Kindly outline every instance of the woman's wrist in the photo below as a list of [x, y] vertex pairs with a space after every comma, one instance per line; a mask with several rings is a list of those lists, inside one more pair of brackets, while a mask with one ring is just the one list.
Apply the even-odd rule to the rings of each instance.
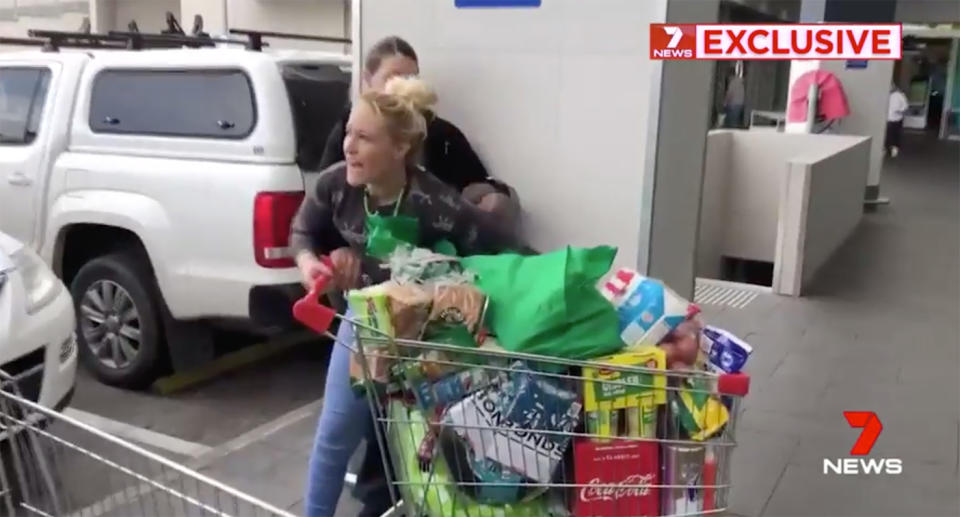
[[298, 267], [302, 267], [305, 262], [315, 262], [320, 260], [314, 253], [309, 250], [302, 250], [295, 254], [294, 259], [295, 263]]

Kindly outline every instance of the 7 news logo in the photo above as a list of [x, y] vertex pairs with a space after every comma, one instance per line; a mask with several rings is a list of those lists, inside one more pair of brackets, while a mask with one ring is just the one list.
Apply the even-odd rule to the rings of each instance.
[[651, 24], [650, 59], [693, 59], [695, 55], [696, 37], [696, 27], [692, 25], [679, 25]]
[[903, 471], [902, 460], [897, 458], [862, 458], [870, 453], [883, 428], [882, 424], [874, 412], [866, 411], [845, 411], [844, 416], [851, 427], [863, 429], [861, 433], [850, 452], [850, 456], [861, 456], [857, 458], [839, 458], [834, 461], [827, 458], [823, 458], [823, 474], [858, 475], [865, 474], [884, 475], [900, 475]]

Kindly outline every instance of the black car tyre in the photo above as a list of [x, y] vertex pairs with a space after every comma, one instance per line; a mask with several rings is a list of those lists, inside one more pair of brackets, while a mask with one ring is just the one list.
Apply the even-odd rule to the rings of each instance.
[[151, 269], [137, 253], [122, 252], [95, 258], [81, 267], [71, 284], [71, 292], [76, 310], [78, 343], [82, 362], [100, 381], [113, 386], [138, 389], [145, 387], [155, 380], [162, 363], [164, 345], [160, 295]]

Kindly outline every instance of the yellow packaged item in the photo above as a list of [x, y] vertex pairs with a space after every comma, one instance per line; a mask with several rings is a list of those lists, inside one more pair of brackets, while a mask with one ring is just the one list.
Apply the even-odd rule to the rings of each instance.
[[395, 332], [390, 311], [390, 301], [385, 286], [381, 284], [358, 290], [352, 290], [347, 295], [348, 304], [354, 319], [363, 325], [375, 329], [378, 333], [363, 327], [356, 328], [359, 339], [382, 338], [385, 336], [395, 337]]
[[[609, 368], [597, 367], [583, 367], [583, 376], [585, 380], [584, 391], [584, 411], [601, 410], [609, 401], [611, 409], [624, 409], [640, 406], [644, 394], [653, 393], [652, 404], [666, 404], [667, 375], [641, 372], [626, 372]], [[644, 346], [632, 351], [596, 359], [596, 362], [614, 366], [637, 367], [659, 370], [666, 370], [666, 353], [658, 347]]]
[[[619, 426], [615, 415], [619, 415], [619, 410], [625, 409], [627, 436], [654, 437], [656, 427], [656, 405], [666, 403], [667, 375], [643, 372], [632, 372], [600, 367], [584, 367], [584, 409], [588, 415], [587, 419], [589, 432], [601, 436], [617, 436]], [[596, 362], [616, 366], [639, 367], [663, 371], [666, 367], [666, 352], [655, 346], [643, 346], [631, 351], [597, 359]]]

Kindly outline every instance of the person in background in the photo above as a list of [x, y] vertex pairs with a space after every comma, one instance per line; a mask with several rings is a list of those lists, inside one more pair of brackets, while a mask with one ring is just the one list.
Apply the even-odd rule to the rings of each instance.
[[[515, 194], [504, 184], [491, 178], [483, 164], [463, 133], [452, 123], [436, 115], [431, 109], [436, 100], [435, 96], [431, 101], [423, 105], [425, 119], [427, 123], [427, 135], [419, 161], [429, 172], [461, 193], [463, 197], [483, 210], [492, 213], [508, 228], [515, 228], [519, 214], [519, 206]], [[418, 56], [410, 44], [398, 36], [389, 36], [379, 41], [370, 49], [365, 60], [362, 81], [363, 91], [381, 91], [393, 76], [417, 76], [419, 72]], [[321, 170], [344, 159], [343, 146], [345, 119], [331, 130], [320, 163]]]
[[738, 67], [731, 70], [731, 75], [728, 82], [724, 103], [724, 128], [742, 128], [744, 124], [745, 89], [743, 79], [737, 71]]
[[909, 103], [907, 97], [898, 87], [895, 83], [891, 83], [888, 107], [887, 125], [885, 137], [885, 149], [890, 157], [894, 158], [898, 156], [901, 142], [904, 115], [909, 107]]
[[[396, 76], [381, 89], [367, 89], [350, 111], [342, 146], [346, 159], [328, 167], [309, 190], [292, 224], [290, 241], [304, 285], [310, 288], [319, 276], [329, 276], [338, 290], [342, 291], [376, 284], [389, 279], [389, 272], [380, 267], [394, 246], [402, 242], [428, 248], [449, 241], [461, 255], [492, 254], [510, 250], [525, 251], [525, 247], [489, 215], [459, 197], [457, 190], [416, 165], [416, 158], [428, 131], [422, 105], [433, 95], [421, 80]], [[339, 327], [326, 376], [324, 402], [309, 463], [305, 505], [307, 516], [335, 516], [349, 460], [363, 438], [371, 436], [374, 425], [365, 395], [353, 392], [349, 375], [350, 345], [354, 340], [352, 325], [344, 324]], [[361, 515], [378, 515], [390, 506], [389, 490], [360, 496], [365, 505]], [[335, 231], [347, 245], [330, 250], [327, 237]], [[321, 255], [329, 255], [330, 262], [321, 261]], [[377, 469], [383, 475], [382, 463]]]

